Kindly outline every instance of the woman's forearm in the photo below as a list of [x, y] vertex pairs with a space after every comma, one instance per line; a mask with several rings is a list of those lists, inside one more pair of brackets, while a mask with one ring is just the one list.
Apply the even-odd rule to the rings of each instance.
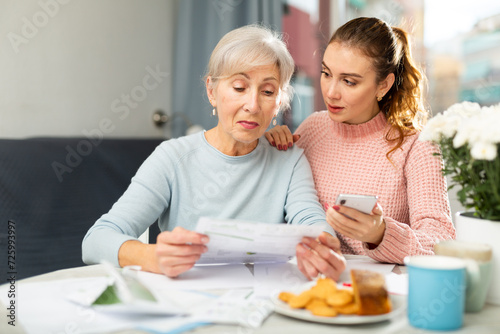
[[156, 253], [156, 244], [145, 244], [137, 240], [128, 240], [122, 244], [119, 250], [118, 255], [118, 261], [120, 266], [123, 267], [133, 265], [138, 265], [142, 267], [142, 270], [156, 273], [160, 273]]

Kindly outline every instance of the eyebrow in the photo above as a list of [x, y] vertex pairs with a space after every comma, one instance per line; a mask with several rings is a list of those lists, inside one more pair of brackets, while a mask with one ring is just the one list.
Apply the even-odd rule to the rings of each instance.
[[[352, 77], [363, 78], [363, 76], [359, 74], [355, 73], [340, 73], [341, 76], [348, 76]], [[323, 66], [330, 71], [331, 71], [329, 67], [324, 63], [324, 60], [322, 63], [322, 67]]]
[[[269, 76], [271, 77], [267, 77], [262, 80], [265, 81], [269, 81], [273, 80], [278, 82], [278, 79], [273, 76]], [[237, 73], [233, 75], [241, 75], [250, 80], [250, 77], [248, 76], [249, 75], [243, 72], [239, 72], [241, 73]]]

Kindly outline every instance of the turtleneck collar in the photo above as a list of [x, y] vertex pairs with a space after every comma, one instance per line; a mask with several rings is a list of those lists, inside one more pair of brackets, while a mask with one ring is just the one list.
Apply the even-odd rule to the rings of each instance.
[[375, 136], [378, 137], [381, 135], [379, 133], [385, 130], [387, 125], [385, 114], [383, 112], [379, 112], [377, 115], [370, 120], [364, 123], [360, 124], [351, 124], [335, 122], [330, 120], [332, 132], [334, 135], [347, 140], [365, 140], [369, 137]]

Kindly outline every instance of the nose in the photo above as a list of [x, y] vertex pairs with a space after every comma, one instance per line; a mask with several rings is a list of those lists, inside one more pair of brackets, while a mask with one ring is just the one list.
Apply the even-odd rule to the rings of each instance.
[[338, 82], [334, 80], [332, 80], [329, 84], [326, 91], [326, 96], [327, 94], [328, 99], [335, 100], [341, 99], [340, 98], [340, 91], [338, 86]]
[[244, 110], [251, 113], [255, 113], [259, 111], [260, 110], [260, 106], [259, 95], [257, 91], [250, 91], [247, 96], [244, 107], [243, 108]]

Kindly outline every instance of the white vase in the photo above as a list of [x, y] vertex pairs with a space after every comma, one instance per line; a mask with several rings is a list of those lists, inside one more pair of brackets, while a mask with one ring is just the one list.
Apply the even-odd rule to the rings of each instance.
[[477, 218], [472, 216], [472, 213], [461, 212], [457, 212], [456, 217], [455, 224], [457, 236], [457, 240], [483, 243], [488, 244], [492, 247], [493, 252], [492, 261], [492, 277], [486, 302], [493, 304], [500, 305], [500, 221], [493, 221]]

